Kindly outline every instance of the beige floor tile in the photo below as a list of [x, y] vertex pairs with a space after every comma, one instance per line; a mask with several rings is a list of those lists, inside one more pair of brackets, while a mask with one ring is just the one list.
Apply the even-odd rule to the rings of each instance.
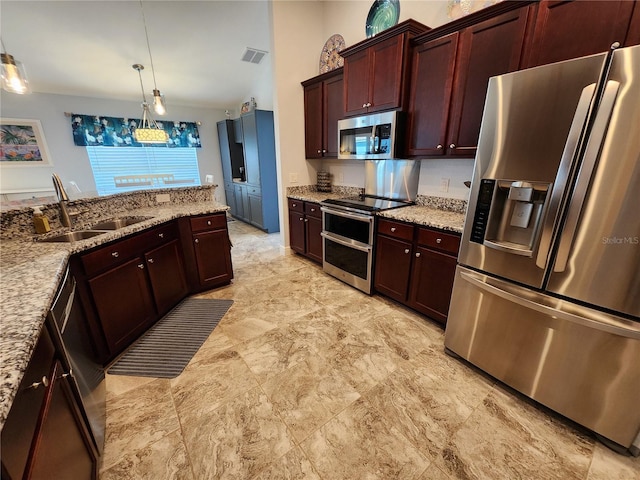
[[157, 379], [150, 377], [142, 377], [118, 375], [109, 375], [108, 372], [105, 376], [106, 385], [106, 389], [108, 397], [113, 397], [121, 394], [133, 389], [155, 381]]
[[553, 480], [582, 479], [586, 478], [594, 447], [594, 442], [564, 423], [521, 400], [498, 389], [493, 389], [469, 418], [453, 435], [435, 461], [440, 468], [452, 477], [483, 480], [488, 478], [510, 480], [514, 478]]
[[269, 466], [274, 459], [282, 456], [292, 448], [294, 444], [285, 425], [274, 413], [272, 405], [260, 388], [255, 388], [212, 411], [192, 417], [182, 425], [185, 442], [193, 467], [195, 476], [198, 480], [213, 479], [245, 479], [250, 478]]
[[169, 380], [156, 380], [128, 391], [118, 396], [110, 396], [107, 401], [106, 432], [105, 445], [101, 469], [107, 469], [119, 462], [130, 452], [143, 449], [172, 432], [179, 430], [180, 426], [170, 393]]
[[263, 389], [270, 399], [275, 411], [287, 425], [298, 442], [302, 441], [310, 434], [361, 396], [325, 359], [318, 355], [308, 357], [262, 385]]
[[314, 470], [311, 464], [299, 447], [294, 447], [284, 456], [274, 461], [252, 480], [274, 480], [278, 479], [295, 480], [322, 480]]
[[193, 480], [191, 465], [188, 460], [186, 449], [182, 441], [182, 436], [178, 430], [139, 450], [132, 452], [128, 452], [121, 461], [107, 470], [100, 473], [101, 480], [119, 480], [138, 479], [161, 480]]
[[587, 480], [640, 480], [640, 457], [623, 456], [600, 444], [596, 444], [595, 447], [593, 457], [587, 478]]
[[430, 463], [394, 426], [387, 423], [364, 399], [357, 401], [327, 423], [302, 443], [301, 447], [323, 478], [335, 480], [344, 479], [352, 480], [365, 479], [399, 479], [408, 480], [418, 478]]
[[221, 329], [222, 333], [231, 339], [235, 343], [243, 342], [256, 337], [278, 326], [274, 323], [257, 318], [249, 318], [236, 321], [232, 323], [223, 323], [216, 327]]

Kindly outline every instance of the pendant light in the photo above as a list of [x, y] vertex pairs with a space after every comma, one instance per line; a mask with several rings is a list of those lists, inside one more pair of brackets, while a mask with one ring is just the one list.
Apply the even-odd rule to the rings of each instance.
[[2, 67], [1, 74], [2, 88], [9, 92], [20, 94], [24, 94], [31, 93], [30, 87], [23, 64], [15, 59], [13, 56], [7, 53], [3, 41], [0, 39], [3, 51], [0, 55]]
[[155, 73], [151, 51], [150, 46], [147, 29], [142, 0], [140, 0], [140, 5], [142, 13], [143, 23], [145, 31], [145, 34], [147, 45], [154, 83], [153, 95], [154, 99], [153, 104], [155, 112], [159, 115], [164, 115], [166, 112], [166, 106], [164, 96], [157, 87], [156, 82]]
[[150, 112], [149, 105], [146, 101], [142, 79], [141, 72], [144, 68], [144, 66], [140, 64], [135, 64], [131, 67], [138, 71], [142, 93], [143, 100], [142, 104], [143, 110], [143, 115], [140, 125], [135, 130], [133, 134], [135, 140], [139, 143], [147, 144], [168, 143], [168, 133], [162, 129], [160, 129]]

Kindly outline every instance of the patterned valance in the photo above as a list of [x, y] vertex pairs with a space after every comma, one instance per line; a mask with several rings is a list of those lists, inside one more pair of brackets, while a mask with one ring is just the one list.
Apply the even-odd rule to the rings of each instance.
[[135, 141], [133, 133], [140, 123], [141, 119], [124, 118], [78, 114], [71, 114], [71, 121], [74, 144], [78, 146], [111, 146], [115, 147], [124, 146], [135, 146], [139, 147], [146, 146], [160, 147], [164, 148], [169, 147], [200, 148], [201, 146], [197, 124], [193, 122], [173, 121], [157, 121], [158, 126], [167, 132], [169, 140], [166, 144], [142, 144]]

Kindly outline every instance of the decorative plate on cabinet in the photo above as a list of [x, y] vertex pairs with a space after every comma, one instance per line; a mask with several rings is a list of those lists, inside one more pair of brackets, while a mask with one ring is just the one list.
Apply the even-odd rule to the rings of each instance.
[[375, 0], [368, 14], [366, 24], [366, 36], [369, 38], [397, 24], [399, 19], [400, 9], [399, 0]]
[[344, 59], [339, 54], [345, 47], [345, 42], [343, 37], [339, 34], [333, 34], [326, 42], [322, 50], [320, 60], [320, 74], [328, 72], [344, 65]]

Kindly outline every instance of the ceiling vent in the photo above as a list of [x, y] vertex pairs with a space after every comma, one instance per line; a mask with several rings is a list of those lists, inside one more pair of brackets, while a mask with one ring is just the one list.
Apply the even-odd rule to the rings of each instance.
[[248, 47], [247, 48], [242, 57], [241, 60], [250, 63], [259, 64], [264, 57], [268, 52], [255, 49]]

